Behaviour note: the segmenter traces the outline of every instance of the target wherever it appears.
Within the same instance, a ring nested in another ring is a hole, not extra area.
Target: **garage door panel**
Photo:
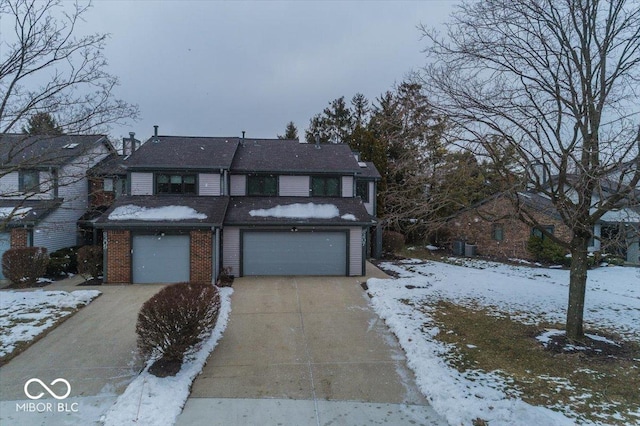
[[[347,269],[346,263],[347,255],[347,237],[345,232],[244,232],[243,237],[243,275],[346,275]]]
[[[190,264],[189,260],[190,252],[190,240],[188,235],[134,235],[133,240],[133,250],[132,257],[133,283],[167,283],[184,282],[189,280]]]

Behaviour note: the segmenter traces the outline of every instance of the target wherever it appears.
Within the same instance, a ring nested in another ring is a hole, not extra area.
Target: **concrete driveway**
[[[79,411],[92,411],[99,410],[113,402],[117,396],[139,372],[143,366],[142,360],[137,356],[135,326],[139,310],[142,304],[163,287],[162,285],[102,286],[77,287],[71,282],[47,286],[44,290],[62,290],[69,291],[89,289],[96,289],[104,293],[25,351],[0,368],[0,424],[57,424],[64,419],[72,424],[74,413],[46,412],[19,412],[14,401],[27,400],[24,391],[24,385],[30,378],[37,378],[48,385],[56,378],[65,378],[71,385],[70,397],[64,400],[67,410],[73,401],[80,401]],[[34,402],[60,402],[47,396]],[[37,392],[35,383],[33,393]]]
[[[416,387],[412,372],[407,368],[404,355],[395,338],[384,324],[370,308],[366,294],[361,287],[362,277],[246,277],[235,280],[230,321],[222,339],[193,385],[191,394],[177,425],[220,424],[295,424],[299,425],[342,424],[346,425],[384,422],[390,424],[446,424],[432,409]]]

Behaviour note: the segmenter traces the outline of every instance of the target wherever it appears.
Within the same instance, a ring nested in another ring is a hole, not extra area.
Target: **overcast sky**
[[[134,131],[138,139],[146,140],[152,133],[154,123],[160,126],[160,134],[203,136],[239,136],[244,129],[249,137],[273,137],[283,133],[287,122],[294,121],[302,138],[310,118],[327,106],[328,102],[343,95],[348,99],[359,91],[372,100],[425,63],[422,40],[416,25],[441,26],[453,8],[454,1],[385,2],[337,1],[302,2],[126,1],[97,0],[87,16],[84,30],[112,34],[105,51],[111,73],[119,77],[118,97],[140,106],[142,118],[128,127],[113,127],[111,134],[117,138]]]

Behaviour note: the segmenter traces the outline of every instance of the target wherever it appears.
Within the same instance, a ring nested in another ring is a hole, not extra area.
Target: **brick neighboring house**
[[[195,281],[213,282],[223,268],[231,275],[363,275],[370,229],[374,225],[376,183],[379,176],[371,164],[359,162],[347,145],[313,145],[291,140],[166,136],[156,133],[124,162],[130,195],[119,198],[94,224],[104,231],[105,263],[105,283],[133,283]]]
[[[105,135],[89,135],[31,136],[23,134],[1,134],[0,139],[0,256],[8,249],[14,247],[34,246],[45,247],[50,252],[66,247],[77,245],[79,241],[76,223],[87,209],[88,191],[87,171],[115,151]]]
[[[471,208],[461,211],[450,220],[447,227],[452,243],[461,242],[477,245],[477,254],[501,258],[513,258],[533,260],[527,249],[527,243],[532,234],[544,237],[540,231],[525,224],[519,218],[510,194],[498,194],[484,200]],[[637,206],[631,206],[623,210],[606,214],[594,227],[594,235],[602,239],[593,238],[589,251],[598,251],[618,237],[618,229],[624,229],[626,234],[622,236],[618,242],[609,247],[609,252],[622,256],[630,264],[640,264],[639,229],[640,211]],[[565,241],[569,241],[573,231],[563,223],[556,209],[548,198],[532,192],[520,192],[517,197],[540,225],[555,236]]]

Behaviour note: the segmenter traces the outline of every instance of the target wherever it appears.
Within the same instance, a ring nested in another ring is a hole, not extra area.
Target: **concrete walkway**
[[[16,412],[16,406],[10,402],[25,400],[24,385],[30,378],[37,378],[48,385],[56,378],[65,378],[71,385],[71,394],[64,402],[73,402],[74,398],[97,396],[114,399],[143,368],[142,360],[137,356],[135,325],[140,306],[154,294],[164,285],[110,286],[76,286],[81,280],[76,277],[47,286],[41,290],[63,290],[68,291],[96,289],[103,294],[83,308],[25,351],[0,368],[0,398],[1,404],[0,424],[57,424],[50,421],[61,420],[61,416],[52,416],[46,422],[40,413]],[[40,402],[58,402],[47,395]],[[81,410],[94,410],[96,407],[77,407]],[[33,385],[35,394],[37,385]],[[83,401],[92,401],[90,397]]]
[[[191,395],[178,421],[178,425],[237,425],[252,424],[271,425],[378,424],[446,424],[432,409],[416,387],[412,372],[407,368],[403,352],[386,326],[370,308],[366,294],[361,287],[362,277],[248,277],[235,280],[230,321],[222,339],[193,385]]]

